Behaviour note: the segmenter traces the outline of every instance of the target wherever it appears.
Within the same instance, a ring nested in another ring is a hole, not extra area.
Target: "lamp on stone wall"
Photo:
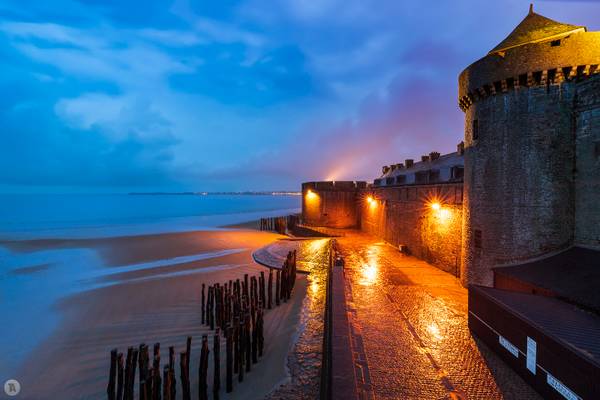
[[[316,193],[309,189],[306,193],[306,200],[309,201],[315,200],[318,196]]]
[[[366,200],[370,207],[373,208],[377,206],[377,200],[374,199],[373,196],[369,195]]]

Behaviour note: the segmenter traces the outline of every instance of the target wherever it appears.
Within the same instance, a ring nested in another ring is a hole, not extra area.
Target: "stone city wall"
[[[308,225],[335,228],[359,228],[395,246],[404,245],[412,255],[427,261],[443,270],[458,276],[460,268],[462,225],[462,183],[427,185],[411,185],[395,187],[366,188],[365,183],[343,182],[312,182],[303,184],[303,222]],[[431,208],[434,203],[441,205],[439,209]]]
[[[395,246],[403,245],[407,247],[409,253],[434,265],[445,271],[458,276],[460,272],[462,225],[462,182],[452,184],[418,185],[383,188],[371,188],[366,190],[360,203],[360,228],[378,237]]]
[[[303,222],[308,225],[335,228],[354,228],[358,226],[357,202],[359,189],[366,187],[366,182],[339,182],[313,182],[303,183],[302,188],[302,206]]]

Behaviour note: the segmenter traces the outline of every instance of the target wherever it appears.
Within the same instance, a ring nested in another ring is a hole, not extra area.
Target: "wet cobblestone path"
[[[358,232],[345,232],[345,236],[336,239],[345,261],[346,293],[355,352],[355,362],[358,366],[359,388],[365,398],[391,399],[540,399],[539,395],[485,346],[471,336],[467,322],[467,290],[461,286],[456,278],[418,259],[403,255],[396,249],[374,238]]]
[[[308,286],[307,292],[302,308],[299,335],[288,358],[287,366],[290,374],[290,380],[282,384],[265,399],[296,400],[318,399],[319,395],[322,355],[324,312],[329,251],[329,239],[315,239],[294,241],[281,240],[263,249],[259,256],[266,264],[275,265],[280,265],[288,251],[297,249],[298,270],[307,272]]]

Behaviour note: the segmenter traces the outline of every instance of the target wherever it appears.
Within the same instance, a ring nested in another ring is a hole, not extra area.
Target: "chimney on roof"
[[[386,174],[389,170],[390,169],[389,166],[383,166],[382,169],[382,174]]]
[[[464,143],[462,140],[457,146],[457,153],[462,156],[464,153]]]
[[[421,157],[421,161],[424,162],[428,162],[429,160],[429,156],[427,155],[422,155]]]
[[[440,154],[441,153],[433,151],[435,152],[431,152],[429,155],[430,160],[433,161],[439,159],[440,155]]]
[[[395,171],[397,167],[397,166],[396,164],[392,164],[391,166],[390,164],[391,171]]]
[[[407,169],[412,167],[414,163],[414,160],[412,159],[407,159],[406,158],[405,163]]]
[[[397,163],[399,164],[396,164],[397,169],[401,169],[405,167],[404,166],[402,163]]]

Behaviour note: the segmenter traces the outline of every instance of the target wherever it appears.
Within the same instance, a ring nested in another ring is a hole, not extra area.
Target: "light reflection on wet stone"
[[[538,395],[509,368],[486,348],[473,339],[467,326],[467,300],[466,291],[454,277],[435,268],[420,260],[402,255],[398,250],[367,235],[346,231],[344,236],[337,239],[345,261],[345,274],[352,301],[348,304],[356,312],[354,322],[359,328],[365,348],[365,355],[369,369],[370,382],[376,399],[446,399],[459,392],[467,399],[539,399]]]
[[[276,253],[297,249],[298,270],[309,272],[308,277],[308,291],[303,303],[300,326],[301,332],[288,359],[288,367],[290,371],[291,380],[278,388],[266,398],[269,399],[318,399],[320,380],[320,369],[322,360],[323,324],[326,288],[329,239],[316,239],[312,240],[292,241],[280,241],[275,245],[283,247]]]

